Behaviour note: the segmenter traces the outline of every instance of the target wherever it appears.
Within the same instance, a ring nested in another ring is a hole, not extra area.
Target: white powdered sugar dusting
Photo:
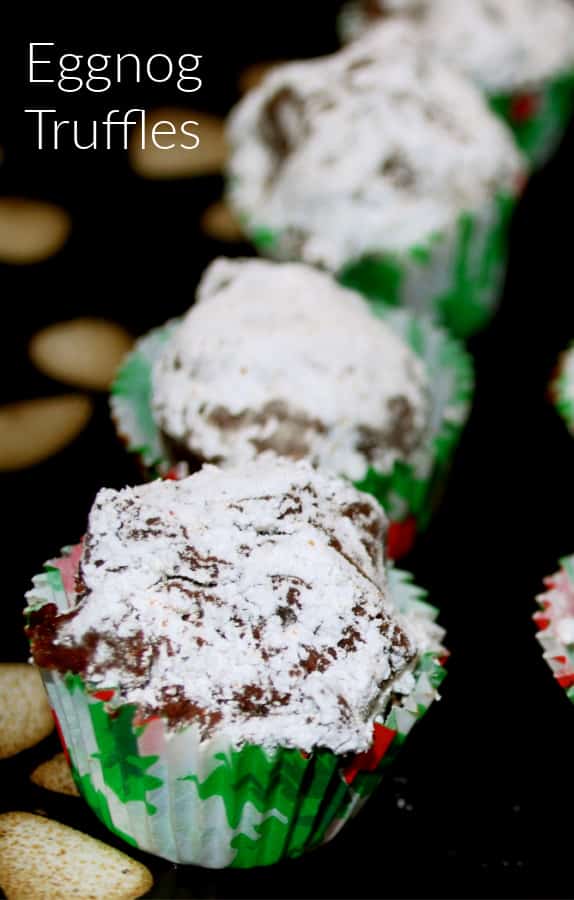
[[[321,468],[359,481],[371,465],[382,473],[391,469],[397,459],[408,460],[426,438],[429,414],[429,384],[422,362],[382,320],[375,318],[361,296],[338,285],[330,276],[302,264],[279,264],[261,260],[219,260],[210,265],[198,289],[198,299],[167,343],[153,370],[152,406],[155,420],[165,433],[197,458],[229,465],[244,462],[269,449],[283,456],[308,459]]]
[[[246,96],[231,115],[227,134],[231,149],[229,172],[229,200],[250,230],[269,229],[281,237],[269,246],[269,253],[283,259],[299,259],[338,272],[348,263],[369,254],[402,252],[454,227],[462,211],[482,211],[500,191],[514,191],[525,164],[507,128],[490,110],[477,87],[424,46],[414,25],[394,20],[340,52],[325,58],[273,68],[262,84]]]
[[[568,646],[574,645],[574,618],[570,617],[558,621],[555,626],[555,630],[558,638],[562,643]]]
[[[319,473],[306,464],[269,457],[236,471],[209,466],[181,481],[157,481],[140,487],[100,491],[92,509],[79,573],[80,597],[76,610],[61,623],[54,644],[91,648],[84,676],[91,685],[116,691],[113,703],[136,703],[144,713],[165,715],[174,729],[195,721],[204,739],[221,732],[237,746],[249,741],[269,747],[328,748],[338,753],[366,750],[371,744],[374,718],[382,711],[391,691],[412,689],[408,674],[417,656],[415,642],[388,600],[381,542],[386,522],[379,505],[344,482]]]
[[[383,8],[387,11],[395,12],[414,11],[419,10],[426,0],[380,0],[383,4]]]
[[[574,68],[574,8],[570,0],[457,0],[408,0],[404,2],[389,0],[370,0],[362,5],[365,10],[361,28],[371,30],[378,8],[382,16],[401,14],[413,16],[423,38],[428,45],[490,92],[509,92],[537,87],[543,82]]]

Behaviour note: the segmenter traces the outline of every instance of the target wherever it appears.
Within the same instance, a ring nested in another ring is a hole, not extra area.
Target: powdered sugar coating
[[[509,92],[537,87],[543,82],[574,68],[574,8],[568,0],[467,0],[461,3],[450,0],[409,0],[397,3],[392,0],[369,0],[362,4],[365,16],[352,18],[355,35],[365,27],[371,29],[378,8],[381,15],[405,14],[414,16],[423,37],[433,49],[437,50],[489,92]]]
[[[500,190],[513,192],[524,163],[507,129],[490,110],[478,89],[421,44],[415,26],[395,21],[331,57],[273,68],[262,85],[245,96],[230,118],[227,136],[231,147],[229,200],[251,229],[265,228],[282,235],[268,250],[280,259],[297,258],[337,272],[348,262],[370,253],[404,251],[455,225],[462,211],[481,211]]]
[[[93,685],[117,691],[113,703],[136,703],[144,713],[163,712],[176,726],[196,721],[205,737],[221,730],[232,743],[255,742],[269,747],[278,745],[309,750],[318,745],[340,752],[365,750],[371,743],[374,717],[381,711],[390,690],[411,690],[409,669],[417,650],[386,601],[386,584],[381,546],[386,519],[376,503],[344,482],[320,474],[306,464],[265,458],[238,471],[208,467],[181,482],[161,481],[119,491],[101,490],[92,509],[80,570],[81,600],[75,613],[60,625],[55,643],[63,647],[90,646],[84,677]]]
[[[279,264],[261,260],[219,260],[209,266],[198,289],[198,301],[173,334],[153,370],[152,405],[155,419],[164,432],[200,459],[234,465],[254,458],[260,451],[272,450],[282,455],[307,458],[316,466],[358,480],[364,477],[370,465],[383,472],[389,471],[397,459],[409,460],[425,439],[429,414],[428,382],[422,363],[389,326],[374,316],[361,296],[338,285],[330,276],[301,264]]]

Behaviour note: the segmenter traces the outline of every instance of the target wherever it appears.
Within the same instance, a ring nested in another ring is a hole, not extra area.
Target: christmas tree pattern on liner
[[[216,736],[206,743],[193,727],[170,733],[161,717],[141,719],[135,706],[107,707],[114,693],[103,689],[92,691],[80,677],[44,670],[43,677],[77,786],[99,819],[120,838],[135,846],[175,862],[195,864],[211,868],[246,868],[271,864],[287,857],[296,857],[332,839],[373,792],[415,723],[421,718],[438,695],[438,689],[444,677],[442,631],[434,622],[437,611],[424,601],[424,592],[412,584],[410,575],[393,569],[389,570],[389,591],[395,609],[414,620],[431,636],[429,649],[420,656],[414,672],[414,687],[410,694],[396,700],[381,721],[375,722],[372,746],[363,753],[340,756],[322,748],[307,754],[296,749],[269,749],[247,744],[238,749]],[[31,611],[51,602],[61,611],[68,610],[81,548],[75,547],[34,579],[34,587],[29,597]]]

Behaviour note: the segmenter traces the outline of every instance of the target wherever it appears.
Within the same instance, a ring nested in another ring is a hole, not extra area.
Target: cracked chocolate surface
[[[415,645],[387,598],[382,546],[385,519],[376,503],[347,484],[314,471],[310,466],[267,457],[232,472],[209,466],[183,481],[159,481],[135,488],[100,491],[91,512],[78,573],[79,591],[69,612],[59,614],[53,603],[31,613],[28,633],[37,665],[81,674],[93,689],[114,691],[111,706],[134,702],[143,718],[162,714],[174,728],[192,724],[204,741],[220,733],[238,745],[246,741],[310,749],[321,745],[339,752],[363,750],[371,744],[373,719],[392,691],[408,690],[409,669],[416,655]]]

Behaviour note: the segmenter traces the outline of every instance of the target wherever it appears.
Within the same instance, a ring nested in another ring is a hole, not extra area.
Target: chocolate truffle
[[[413,690],[412,669],[420,652],[418,627],[396,613],[388,599],[381,539],[386,523],[378,504],[345,482],[319,473],[307,464],[267,457],[231,471],[209,466],[181,481],[157,481],[134,488],[100,491],[91,512],[78,571],[76,606],[60,616],[50,604],[31,613],[28,629],[35,661],[42,667],[79,673],[91,688],[114,693],[109,705],[136,704],[142,717],[163,715],[174,729],[194,724],[202,741],[220,733],[237,747],[248,741],[265,747],[328,748],[338,753],[367,750],[372,744],[374,722],[393,696]]]
[[[574,10],[567,0],[469,0],[455,2],[449,0],[368,0],[353,5],[354,11],[346,20],[348,24],[346,36],[350,38],[371,30],[373,22],[400,16],[413,20],[428,45],[458,67],[483,88],[492,93],[526,90],[560,74],[574,69]]]
[[[244,462],[267,450],[292,458],[308,458],[314,465],[357,481],[365,476],[370,465],[382,473],[390,471],[397,460],[411,460],[426,439],[429,415],[429,393],[426,373],[420,360],[385,322],[375,317],[362,297],[338,284],[328,275],[301,264],[278,264],[261,260],[217,260],[208,268],[198,289],[197,302],[170,337],[153,371],[152,409],[156,422],[175,445],[175,457],[229,464]]]
[[[514,194],[525,164],[508,130],[489,109],[479,90],[423,44],[414,25],[391,21],[375,33],[333,56],[274,68],[261,85],[244,98],[229,118],[228,139],[231,147],[229,200],[259,247],[279,259],[298,259],[340,273],[348,263],[369,255],[400,254],[421,245],[427,246],[433,235],[452,232],[462,213],[483,212],[499,193]]]

